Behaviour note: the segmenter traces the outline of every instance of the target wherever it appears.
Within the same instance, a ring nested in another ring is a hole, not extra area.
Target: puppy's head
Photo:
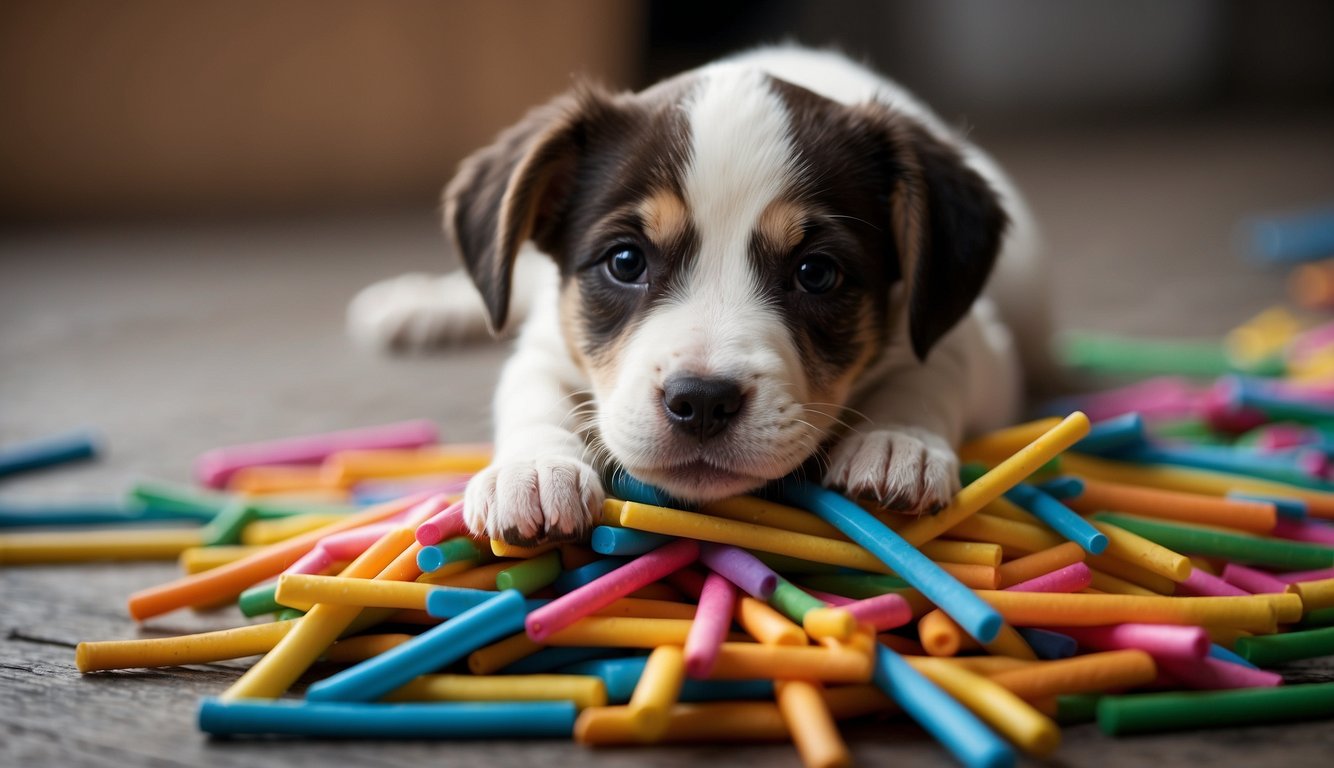
[[[722,64],[666,82],[642,93],[611,95],[585,87],[538,110],[466,162],[446,192],[446,227],[486,302],[494,328],[506,324],[511,273],[518,249],[529,239],[557,261],[561,271],[560,322],[570,354],[592,383],[597,441],[629,473],[684,500],[705,501],[751,490],[800,466],[832,436],[857,378],[900,339],[921,360],[970,307],[990,272],[1006,220],[993,191],[957,154],[914,121],[881,104],[846,106],[751,69]]]

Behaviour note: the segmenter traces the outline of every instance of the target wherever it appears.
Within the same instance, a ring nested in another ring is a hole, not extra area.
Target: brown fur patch
[[[656,190],[638,206],[638,210],[645,235],[660,248],[664,248],[680,239],[685,233],[689,225],[689,216],[685,202],[674,192],[667,190]]]
[[[801,206],[789,200],[777,199],[768,205],[762,213],[757,224],[756,235],[766,240],[769,246],[780,253],[789,253],[801,243],[804,236],[804,224],[807,213]]]

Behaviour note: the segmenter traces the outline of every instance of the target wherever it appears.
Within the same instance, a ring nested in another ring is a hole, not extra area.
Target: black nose
[[[679,374],[668,378],[664,383],[663,401],[668,420],[679,430],[703,440],[714,437],[725,429],[730,421],[741,409],[743,397],[740,387],[733,381],[727,379],[705,378],[689,375]]]

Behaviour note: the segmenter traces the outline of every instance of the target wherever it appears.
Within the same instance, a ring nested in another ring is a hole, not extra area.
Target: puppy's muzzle
[[[729,425],[741,410],[744,403],[744,395],[739,385],[730,379],[707,378],[685,374],[678,374],[668,378],[664,383],[662,400],[667,421],[678,432],[703,441],[721,434]]]

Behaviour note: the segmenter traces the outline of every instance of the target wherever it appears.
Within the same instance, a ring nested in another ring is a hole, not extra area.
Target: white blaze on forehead
[[[767,76],[757,69],[724,64],[705,69],[693,97],[686,105],[691,132],[691,162],[684,179],[684,191],[701,247],[689,283],[689,297],[724,289],[730,295],[755,291],[749,256],[750,237],[762,212],[792,181],[798,163],[789,136],[789,117],[783,102],[772,89]]]

